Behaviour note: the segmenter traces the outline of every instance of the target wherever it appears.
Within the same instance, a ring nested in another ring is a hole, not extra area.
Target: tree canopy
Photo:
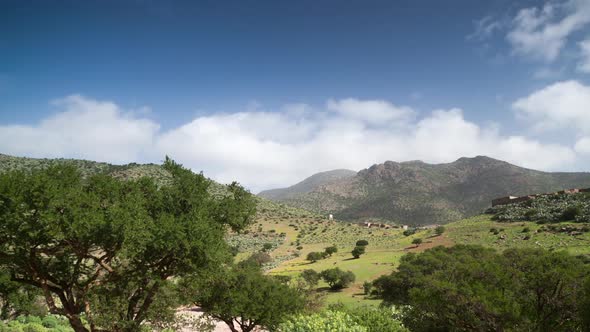
[[[373,284],[386,303],[405,306],[404,323],[413,331],[451,330],[460,331],[487,330],[494,331],[515,329],[526,331],[572,331],[580,329],[584,307],[582,300],[584,280],[588,278],[590,267],[580,259],[563,252],[551,252],[539,249],[509,249],[501,253],[478,246],[459,245],[449,248],[437,247],[418,254],[408,254],[402,257],[398,270],[390,275],[378,278]]]
[[[274,277],[263,275],[257,266],[252,264],[245,264],[223,269],[218,273],[207,277],[202,276],[192,280],[192,288],[195,292],[194,302],[202,307],[209,315],[226,323],[232,332],[240,331],[248,332],[259,326],[266,328],[276,328],[286,315],[294,314],[303,309],[305,302],[302,294]],[[240,329],[236,329],[236,324]]]
[[[255,201],[251,194],[235,183],[227,187],[227,193],[220,197],[214,197],[208,193],[210,181],[201,174],[195,174],[167,158],[162,167],[171,174],[171,182],[161,187],[148,178],[124,181],[105,175],[96,175],[85,179],[75,167],[59,165],[29,172],[15,171],[0,175],[0,268],[9,271],[11,280],[41,290],[51,312],[67,317],[75,331],[89,331],[82,323],[80,315],[85,313],[91,331],[136,331],[143,322],[152,322],[163,318],[167,311],[170,315],[173,301],[167,294],[171,277],[187,275],[199,270],[215,267],[232,259],[224,238],[228,226],[237,231],[249,224],[255,211]]]

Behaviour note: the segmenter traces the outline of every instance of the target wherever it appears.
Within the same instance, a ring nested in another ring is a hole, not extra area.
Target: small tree
[[[344,271],[336,267],[337,268],[328,269],[321,272],[320,275],[325,282],[329,285],[332,290],[336,290],[348,287],[351,283],[355,281],[355,275],[350,271]]]
[[[423,241],[421,238],[415,238],[414,240],[413,238],[412,244],[413,244],[417,247],[419,247],[420,243],[421,245]]]
[[[356,246],[366,246],[370,243],[366,240],[359,240],[356,242]]]
[[[224,269],[218,274],[212,275],[203,281],[202,278],[190,280],[189,284],[193,284],[188,288],[195,290],[194,302],[203,308],[207,314],[226,323],[230,330],[234,332],[240,331],[247,332],[254,330],[258,326],[272,330],[288,315],[294,314],[303,309],[304,299],[299,292],[273,277],[263,275],[261,271],[252,265]]]
[[[435,229],[435,234],[438,236],[442,235],[445,231],[446,230],[444,226],[437,226]]]
[[[319,252],[311,252],[307,254],[306,260],[307,260],[313,263],[324,258],[323,253]]]
[[[352,251],[351,253],[354,258],[357,259],[362,255],[365,254],[365,247],[363,246],[356,246]]]
[[[311,288],[317,286],[318,283],[320,279],[320,276],[318,272],[312,269],[306,269],[301,273],[301,277],[304,279],[310,289]]]
[[[332,254],[337,253],[338,250],[336,246],[334,245],[331,246],[326,248],[325,249],[325,253],[330,256],[332,256]]]

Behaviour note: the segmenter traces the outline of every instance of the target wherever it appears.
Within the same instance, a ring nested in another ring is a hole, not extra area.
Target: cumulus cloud
[[[0,126],[0,151],[11,154],[44,157],[76,157],[122,163],[134,161],[143,162],[157,162],[166,154],[196,171],[203,171],[208,176],[222,182],[239,181],[254,191],[291,184],[319,171],[341,168],[357,170],[388,160],[401,161],[419,159],[432,163],[451,162],[462,156],[486,155],[527,167],[546,170],[565,169],[576,161],[576,153],[583,149],[582,143],[575,148],[554,144],[546,144],[526,137],[502,135],[497,126],[482,126],[467,120],[461,109],[436,110],[420,115],[409,106],[397,106],[387,101],[350,99],[330,100],[321,108],[303,104],[289,105],[274,111],[264,111],[259,107],[235,113],[217,113],[198,117],[178,127],[162,131],[155,122],[110,102],[102,102],[79,96],[70,96],[54,103],[61,111],[33,126]]]
[[[556,59],[566,44],[569,36],[573,33],[581,29],[590,23],[590,2],[586,0],[569,0],[562,3],[554,2],[548,2],[542,7],[533,7],[521,9],[513,20],[513,27],[508,33],[506,37],[512,46],[514,53],[525,56],[545,61],[552,61]]]
[[[532,93],[528,96],[517,100],[512,106],[522,117],[531,122],[532,127],[538,131],[548,131],[569,128],[584,133],[590,133],[590,114],[588,106],[590,103],[590,86],[587,86],[577,81],[569,80],[555,83]]]
[[[148,119],[135,117],[134,112],[121,110],[119,106],[111,102],[93,100],[79,95],[73,95],[62,99],[56,100],[52,103],[61,111],[34,125],[6,125],[0,126],[0,150],[4,153],[37,157],[70,157],[109,161],[117,163],[131,162],[143,158],[145,153],[152,145],[154,136],[159,129],[159,125]]]

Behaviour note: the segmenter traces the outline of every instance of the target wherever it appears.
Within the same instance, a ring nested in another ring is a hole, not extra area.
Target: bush
[[[371,292],[373,288],[373,286],[372,282],[368,281],[365,281],[363,284],[363,290],[365,295],[371,295]]]
[[[313,263],[324,258],[323,253],[319,252],[311,252],[307,254],[306,260],[307,260]]]
[[[363,246],[356,246],[352,251],[351,253],[354,258],[357,259],[362,255],[365,254],[365,247]]]
[[[403,234],[403,235],[407,237],[408,236],[412,235],[416,233],[416,229],[408,229],[404,231]]]
[[[47,332],[47,329],[42,325],[38,323],[29,323],[25,325],[23,329],[23,332]]]
[[[328,310],[320,313],[309,315],[300,315],[292,317],[288,320],[279,326],[279,332],[332,332],[336,331],[341,332],[369,332],[366,328],[355,322],[349,314],[338,311],[332,311]]]
[[[442,235],[445,231],[446,230],[444,226],[437,226],[435,229],[435,234],[439,236]]]
[[[356,242],[356,246],[367,246],[369,244],[367,240],[359,240]]]
[[[344,309],[343,311],[349,314],[354,322],[366,328],[368,332],[406,332],[408,331],[399,320],[395,318],[392,309],[384,307],[378,308],[364,306],[362,307]]]
[[[412,244],[416,245],[417,248],[421,243],[422,245],[423,240],[420,238],[415,238],[414,240],[413,238]]]
[[[353,272],[349,271],[344,271],[337,267],[336,268],[328,269],[323,271],[319,274],[322,279],[329,285],[332,290],[337,290],[348,287],[352,283],[354,282],[356,278]]]
[[[312,269],[307,269],[302,272],[300,276],[303,278],[310,288],[313,287],[317,286],[318,283],[320,279],[320,276],[318,272]]]
[[[476,246],[457,245],[449,248],[436,247],[419,254],[407,254],[402,257],[397,271],[388,276],[379,277],[373,284],[385,303],[404,307],[404,324],[413,331],[443,331],[456,330],[457,326],[470,326],[468,330],[483,331],[581,331],[584,316],[583,291],[584,280],[590,274],[590,266],[584,264],[582,259],[570,255],[565,252],[554,252],[538,249],[508,249],[500,253],[494,250]],[[537,306],[538,301],[542,301],[544,306]]]
[[[338,251],[337,247],[335,245],[325,248],[325,253],[330,256]]]

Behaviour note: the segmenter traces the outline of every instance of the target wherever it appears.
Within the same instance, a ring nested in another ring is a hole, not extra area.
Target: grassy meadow
[[[318,290],[325,294],[325,304],[339,303],[352,306],[365,305],[378,305],[381,301],[365,297],[363,293],[363,283],[392,272],[403,255],[410,252],[419,252],[438,245],[449,246],[456,244],[476,244],[501,250],[518,247],[542,248],[552,250],[565,250],[573,254],[590,254],[590,232],[574,235],[558,230],[574,225],[580,228],[580,223],[566,222],[551,225],[556,231],[547,230],[548,225],[542,225],[532,222],[500,222],[492,220],[492,215],[482,215],[462,220],[445,225],[445,232],[438,237],[433,229],[421,230],[410,236],[404,236],[401,228],[368,227],[357,224],[333,220],[305,211],[265,201],[268,206],[260,208],[256,222],[246,233],[230,235],[230,243],[235,243],[237,239],[248,244],[241,247],[237,259],[243,259],[255,252],[261,250],[264,243],[270,243],[274,246],[269,252],[275,261],[267,265],[267,273],[271,275],[284,275],[296,278],[303,270],[312,269],[318,272],[335,267],[353,272],[357,279],[351,286],[340,291],[330,291],[325,283],[320,282]],[[305,259],[309,252],[322,252],[327,247],[332,245],[338,247],[338,252],[329,257],[312,263]],[[351,254],[357,240],[369,241],[365,254],[358,259],[354,259]],[[415,238],[420,238],[424,241],[418,246],[411,243]]]

